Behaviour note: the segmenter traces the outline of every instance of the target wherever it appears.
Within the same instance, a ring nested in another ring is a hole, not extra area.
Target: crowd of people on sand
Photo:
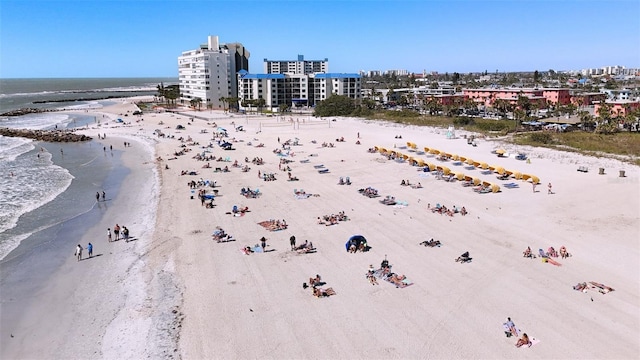
[[[549,247],[546,252],[540,249],[540,256],[550,258],[555,258],[560,257],[563,259],[565,259],[572,256],[568,251],[566,247],[563,244],[558,251],[552,246]],[[529,245],[523,252],[523,257],[530,258],[536,258],[536,255],[532,251]]]
[[[379,278],[388,282],[396,286],[396,288],[403,288],[408,286],[412,284],[404,274],[398,274],[391,271],[392,266],[386,258],[381,262],[380,268],[372,272],[372,266],[370,266],[367,275],[367,277],[372,284],[374,281],[370,279],[369,272],[371,272],[371,276]]]
[[[248,187],[243,187],[240,192],[241,195],[246,197],[247,198],[257,198],[262,194],[257,187],[255,190],[253,190]]]
[[[442,215],[455,216],[453,215],[458,213],[462,215],[462,216],[466,216],[468,213],[466,209],[466,207],[459,208],[455,205],[451,208],[449,208],[445,206],[438,203],[433,207],[428,202],[427,209],[432,211],[432,213],[438,213]]]
[[[288,225],[284,219],[283,220],[279,220],[269,219],[271,220],[264,221],[260,223],[259,224],[269,231],[277,231],[286,229]]]
[[[438,240],[434,240],[432,237],[431,239],[427,241],[427,240],[420,242],[419,245],[422,245],[426,247],[439,247],[443,244]]]
[[[303,289],[311,288],[313,296],[319,298],[324,297],[328,297],[336,294],[335,290],[330,287],[324,289],[320,286],[326,285],[326,282],[322,281],[320,274],[316,274],[315,277],[310,277],[308,284],[303,282]]]
[[[415,189],[423,188],[423,187],[419,181],[417,184],[411,184],[409,180],[406,180],[402,179],[400,185],[403,186],[408,186]]]
[[[530,339],[527,333],[522,333],[522,336],[518,338],[520,331],[516,327],[513,321],[508,317],[506,322],[503,324],[503,328],[506,338],[515,337],[519,339],[515,342],[515,346],[519,348],[523,346],[531,347],[533,344],[532,339]]]
[[[79,261],[83,260],[82,256],[84,248],[83,248],[81,244],[78,244],[75,251],[74,256],[76,256],[77,260]],[[86,247],[88,255],[88,259],[93,257],[93,245],[90,241]]]
[[[224,231],[221,227],[217,226],[212,234],[212,239],[219,243],[223,242],[227,242],[234,241],[236,240],[230,235]]]
[[[368,188],[364,188],[357,190],[364,196],[366,196],[372,198],[380,196],[377,189],[375,189],[371,187],[366,187]]]
[[[258,157],[254,157],[251,161],[252,164],[257,165],[262,165],[264,164],[264,160],[263,159]],[[245,162],[249,163],[248,157],[245,157]]]
[[[295,236],[291,236],[290,239],[291,250],[293,251],[297,251],[299,253],[309,253],[317,251],[312,242],[310,242],[307,240],[303,243],[299,245],[296,245],[296,241]]]
[[[264,172],[264,173],[259,170],[258,173],[258,178],[262,179],[264,181],[273,181],[277,180],[274,173],[268,173]]]
[[[577,285],[573,286],[573,289],[579,291],[586,293],[588,289],[593,289],[597,291],[602,294],[606,294],[610,292],[615,291],[616,290],[612,288],[601,283],[590,281],[589,283],[585,282],[578,283]]]
[[[329,226],[338,224],[341,221],[347,221],[350,219],[346,215],[344,211],[341,211],[337,214],[323,215],[322,217],[318,217],[317,219],[317,223],[323,225]]]

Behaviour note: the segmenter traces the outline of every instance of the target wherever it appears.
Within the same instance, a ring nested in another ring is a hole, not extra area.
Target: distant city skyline
[[[450,73],[567,70],[576,70],[620,65],[629,68],[640,68],[640,0],[538,0],[534,1],[430,0],[366,0],[212,1],[97,0],[89,1],[23,0],[3,0],[0,9],[0,78],[81,77],[178,77],[177,59],[183,51],[195,48],[210,35],[218,35],[221,43],[241,42],[251,54],[249,64],[251,73],[263,73],[263,59],[295,59],[302,54],[306,60],[328,59],[330,72],[356,73],[360,71],[406,70],[417,73],[428,72]]]

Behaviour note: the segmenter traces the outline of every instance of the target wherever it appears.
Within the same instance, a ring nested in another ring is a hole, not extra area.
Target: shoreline
[[[30,247],[28,239],[9,255],[10,262],[3,261],[2,266],[12,271],[3,272],[3,318],[1,335],[3,357],[94,357],[98,354],[115,351],[118,347],[113,344],[103,349],[105,335],[116,322],[112,321],[121,310],[119,305],[126,304],[135,292],[129,286],[141,285],[137,279],[142,267],[131,270],[131,264],[137,253],[146,249],[148,238],[153,230],[155,206],[151,190],[158,185],[147,173],[154,177],[155,165],[139,165],[143,158],[147,163],[154,158],[151,148],[145,150],[146,145],[136,141],[133,146],[121,152],[121,167],[111,170],[104,180],[108,195],[106,202],[99,202],[93,210],[68,220],[37,235],[61,239],[57,241],[46,240],[46,247],[39,245],[31,250],[21,251],[21,247]],[[132,249],[124,250],[120,242],[109,244],[104,234],[114,218],[130,228],[134,237],[141,237],[136,241],[126,244]],[[94,258],[78,262],[72,256],[74,241],[68,237],[79,239],[84,248],[88,242],[94,243]],[[100,142],[106,146],[122,147],[120,138],[114,138]],[[52,338],[62,336],[57,341],[57,347],[35,340],[41,338]],[[138,198],[145,187],[150,197],[145,204]],[[130,334],[132,338],[145,342],[142,334]],[[24,296],[24,301],[16,304],[13,295]],[[108,178],[117,173],[122,174],[115,183]],[[90,325],[84,324],[85,316],[93,318]],[[69,338],[74,332],[78,336],[72,336],[74,345],[70,347]],[[7,277],[12,278],[13,286],[7,286]],[[76,194],[72,196],[88,196],[94,200],[91,194]],[[136,185],[139,189],[128,189],[127,185]],[[121,288],[121,281],[126,281],[127,288]],[[50,300],[44,303],[39,299],[43,296]],[[73,181],[83,181],[81,176]],[[10,331],[13,337],[7,336]]]
[[[95,112],[110,119],[80,132],[87,135],[108,134],[104,143],[122,149],[122,141],[133,141],[133,151],[123,150],[123,163],[132,170],[116,199],[122,208],[110,206],[97,225],[86,231],[81,240],[104,239],[104,229],[126,215],[136,220],[124,223],[141,239],[128,244],[102,244],[95,249],[112,249],[85,271],[69,259],[43,292],[75,309],[46,320],[39,338],[28,338],[30,357],[173,358],[308,358],[317,356],[339,358],[583,358],[586,351],[594,358],[634,358],[639,351],[640,245],[634,239],[640,236],[639,167],[615,161],[542,149],[527,149],[531,164],[513,159],[517,149],[507,147],[508,156],[498,159],[491,152],[499,142],[479,140],[477,147],[468,146],[462,138],[446,139],[444,131],[339,117],[335,122],[279,122],[277,118],[232,116],[219,112],[149,113],[126,124],[112,122],[117,115],[137,108],[125,100]],[[477,194],[457,183],[436,180],[434,175],[366,150],[379,145],[501,185],[499,193]],[[526,182],[512,179],[503,182],[477,168],[469,169],[406,149],[406,141],[494,164],[540,177],[538,193]],[[399,289],[383,281],[372,286],[364,276],[370,265],[376,266],[388,258],[394,272],[406,275],[414,285]],[[574,255],[558,267],[522,257],[522,250],[565,246]],[[507,316],[540,343],[528,349],[514,348],[515,339],[505,339],[501,325]],[[216,180],[215,208],[204,208],[187,185],[187,181]],[[318,299],[300,285],[318,273],[338,294],[327,299]],[[359,195],[357,190],[370,186],[409,205],[393,207]],[[347,254],[344,243],[354,234],[364,235],[372,249],[363,253]],[[571,288],[581,281],[598,281],[616,289],[606,295],[590,290],[586,295]],[[428,208],[437,204],[467,207],[469,216],[433,214]],[[226,127],[234,150],[224,151],[211,140],[218,127]],[[299,244],[309,239],[318,252],[304,255],[290,250],[289,237],[294,234]],[[344,211],[350,220],[332,226],[318,225],[316,217]],[[289,228],[271,233],[257,223],[271,219],[286,219]],[[266,253],[243,254],[239,249],[258,243],[261,236],[268,237]],[[290,147],[294,155],[279,156],[274,153],[286,139],[299,139],[299,145]],[[218,225],[236,240],[219,244],[210,238]],[[575,172],[582,165],[608,168],[605,175]],[[240,196],[240,187],[259,188],[261,196],[254,199]],[[278,162],[285,158],[298,181],[290,182]],[[417,244],[432,237],[443,242],[442,248],[426,248]],[[230,162],[196,161],[195,154],[229,158]],[[469,251],[474,261],[461,265],[453,260],[464,251]],[[234,205],[250,208],[242,217],[229,215]],[[404,179],[424,185],[419,189],[398,185]],[[316,195],[303,199],[294,197],[294,188]],[[273,173],[277,181],[262,181],[257,172]],[[252,168],[246,173],[231,165],[235,160]],[[337,185],[339,177],[349,176],[354,185]],[[622,165],[628,173],[623,179],[612,172]],[[63,334],[43,330],[56,324]],[[249,162],[256,157],[264,158],[264,166]],[[330,172],[323,175],[312,165],[321,165]],[[547,194],[546,182],[553,182],[553,194]],[[505,188],[505,182],[517,182],[518,188]],[[47,349],[45,343],[61,344],[56,349]],[[161,129],[166,137],[155,136],[155,129]],[[45,311],[52,307],[34,300]],[[234,131],[237,121],[246,131]],[[335,143],[335,148],[319,145],[324,142]],[[214,172],[226,165],[230,172]],[[193,170],[197,175],[180,175]],[[74,293],[60,293],[59,287]]]

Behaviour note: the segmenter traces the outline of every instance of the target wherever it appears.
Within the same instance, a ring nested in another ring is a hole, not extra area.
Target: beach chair
[[[318,165],[314,165],[315,170],[316,169],[320,169],[324,168],[324,165],[322,164]]]
[[[322,170],[318,170],[318,173],[324,174],[329,172],[329,169],[320,169]]]

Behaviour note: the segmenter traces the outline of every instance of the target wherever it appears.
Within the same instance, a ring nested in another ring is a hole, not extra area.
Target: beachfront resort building
[[[214,108],[223,108],[223,102],[219,99],[236,97],[238,92],[237,73],[242,70],[248,71],[250,54],[241,43],[234,43],[220,44],[217,36],[208,36],[207,43],[194,50],[185,51],[178,57],[179,87],[182,100],[190,101],[198,98],[205,104]]]
[[[463,89],[463,94],[477,103],[489,106],[493,105],[494,102],[499,99],[505,100],[513,104],[517,103],[518,97],[522,96],[528,98],[531,103],[536,103],[543,109],[546,104],[563,105],[568,105],[571,101],[571,95],[569,89],[559,88],[482,88],[474,89]]]
[[[299,74],[282,73],[252,74],[241,70],[238,74],[239,97],[241,102],[246,104],[259,99],[264,99],[263,107],[277,112],[282,104],[288,107],[296,107],[313,106],[333,95],[341,95],[360,100],[361,94],[361,77],[357,74],[331,73]]]
[[[329,67],[328,59],[320,60],[305,60],[303,55],[298,55],[297,60],[272,60],[264,59],[264,72],[267,74],[303,74],[307,75],[317,73],[328,73]]]

